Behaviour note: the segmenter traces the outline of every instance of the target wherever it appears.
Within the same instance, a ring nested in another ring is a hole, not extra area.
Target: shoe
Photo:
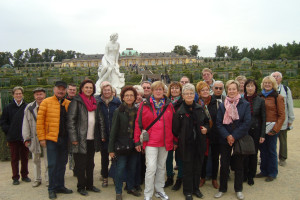
[[[57,197],[56,193],[53,191],[49,191],[49,199],[56,199]]]
[[[192,193],[198,198],[203,198],[203,194],[202,194],[199,190]]]
[[[31,182],[31,179],[27,177],[25,177],[21,179],[23,180],[21,181],[27,182]]]
[[[135,186],[135,190],[139,192],[143,191],[142,190],[141,186],[139,185],[137,186]]]
[[[276,180],[276,178],[269,176],[264,180],[267,182],[272,182],[275,178]]]
[[[87,196],[88,194],[89,193],[85,190],[87,189],[78,189],[77,192],[83,196]]]
[[[32,187],[37,187],[41,185],[41,182],[39,181],[34,181],[32,185]]]
[[[108,178],[103,178],[102,187],[108,187]]]
[[[185,195],[185,199],[188,200],[193,200],[193,198],[191,194],[187,194],[189,195]]]
[[[178,165],[174,166],[174,170],[178,170],[178,166],[176,166]]]
[[[172,190],[177,191],[181,188],[182,183],[182,179],[181,178],[177,178],[176,182],[172,188]]]
[[[248,178],[248,185],[252,186],[253,184],[254,186],[254,182],[253,178]]]
[[[12,184],[15,185],[19,185],[20,184],[19,180],[16,179],[15,181],[14,179]]]
[[[244,196],[242,192],[236,192],[237,199],[239,200],[243,200],[244,198]]]
[[[96,188],[98,187],[93,186],[90,188],[86,188],[87,191],[90,191],[98,193],[101,192],[100,189]]]
[[[200,181],[199,187],[202,187],[205,183],[206,179],[205,178],[201,178]]]
[[[172,185],[173,185],[174,182],[173,177],[167,177],[167,181],[165,183],[164,188],[168,187]]]
[[[128,194],[132,194],[132,195],[137,197],[141,196],[141,193],[140,193],[134,189],[130,190],[127,191]]]
[[[116,194],[116,200],[122,200],[122,194]]]
[[[279,165],[283,167],[286,166],[286,161],[284,160],[279,160]]]
[[[155,197],[159,198],[163,200],[169,200],[169,197],[164,193],[160,192],[156,192],[155,195]]]
[[[57,189],[56,192],[57,193],[70,194],[74,192],[70,189],[63,187],[65,188]]]
[[[225,193],[219,191],[219,192],[214,195],[214,198],[218,198],[222,197]]]
[[[260,173],[256,175],[255,178],[261,178],[266,177],[264,174]]]
[[[215,189],[219,189],[219,185],[216,179],[213,179],[212,182],[212,184]]]

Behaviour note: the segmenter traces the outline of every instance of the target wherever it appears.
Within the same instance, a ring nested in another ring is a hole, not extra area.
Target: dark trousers
[[[22,178],[26,178],[28,175],[28,158],[29,150],[24,144],[22,141],[11,141],[13,142],[9,142],[10,151],[11,155],[11,164],[13,176],[12,177],[13,180],[17,180],[20,178],[19,171],[19,161],[21,158],[21,174]]]
[[[279,133],[279,144],[280,142],[279,151],[279,159],[282,160],[286,160],[287,158],[287,130],[281,130]]]
[[[116,194],[122,194],[123,178],[125,173],[126,174],[127,174],[126,182],[127,186],[127,190],[129,191],[133,189],[135,185],[135,176],[137,172],[136,169],[136,163],[138,158],[138,154],[136,153],[134,153],[130,155],[118,155],[117,158],[116,163],[116,167],[115,184],[115,188]]]
[[[108,178],[108,174],[109,158],[109,154],[107,149],[102,149],[101,152],[101,174],[103,178]]]
[[[255,138],[251,135],[253,138],[255,145],[255,150],[256,154],[252,155],[244,156],[244,177],[247,177],[247,179],[253,179],[255,177],[257,169],[257,155],[258,151],[259,139]]]
[[[210,144],[211,156],[212,166],[211,164],[212,177],[211,175],[212,180],[216,180],[217,178],[219,166],[219,159],[220,151],[219,144]],[[206,156],[205,155],[203,163],[202,168],[201,178],[205,179],[206,178],[206,174],[207,170],[206,171],[208,157]]]
[[[57,189],[61,189],[65,187],[64,177],[65,175],[66,165],[68,161],[68,138],[66,137],[58,137],[58,141],[54,142],[49,140],[46,141],[47,145],[47,150],[48,166],[49,182],[48,191],[54,191]]]
[[[261,173],[266,176],[270,176],[274,178],[276,178],[278,174],[278,169],[277,150],[277,140],[278,134],[274,135],[275,136],[270,136],[266,134],[265,136],[265,140],[260,146],[261,165],[260,166]]]
[[[169,153],[168,154],[166,162],[167,177],[172,177],[174,176],[173,165],[173,161],[174,155],[173,157],[174,151],[172,150],[167,152]],[[179,153],[176,149],[175,154],[175,160],[178,167],[178,173],[177,178],[182,178],[183,175],[182,174],[183,169],[182,168],[182,162],[180,158],[179,157]]]
[[[198,155],[199,156],[194,156],[192,160],[190,161],[183,161],[183,193],[184,195],[191,194],[194,192],[199,191],[199,187],[200,181],[201,171],[203,159],[203,157]]]
[[[94,163],[95,148],[94,147],[94,140],[87,140],[87,152],[86,154],[74,153],[74,159],[76,168],[74,169],[77,176],[78,181],[77,188],[80,189],[86,189],[84,188],[91,189],[93,186],[93,173],[95,164]]]
[[[230,164],[234,166],[235,176],[234,182],[234,186],[235,192],[241,192],[243,189],[243,156],[241,155],[234,155],[231,160],[231,158],[232,146],[229,146],[229,144],[220,144],[221,159],[220,176],[220,186],[219,191],[222,192],[227,192],[228,180],[229,168]]]

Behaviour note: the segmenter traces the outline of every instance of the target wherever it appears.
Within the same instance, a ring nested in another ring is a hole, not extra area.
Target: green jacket
[[[109,153],[114,152],[114,147],[118,136],[126,136],[131,137],[128,132],[129,122],[129,115],[126,111],[125,113],[125,107],[122,103],[120,106],[120,107],[115,110],[113,115],[112,122],[111,130],[110,135],[109,141],[108,150]],[[136,113],[137,113],[138,109],[139,108],[134,107]],[[134,121],[135,121],[137,115],[138,114],[135,114]],[[133,121],[133,125],[135,124]],[[133,129],[134,131],[134,126]],[[132,138],[133,140],[133,135]]]

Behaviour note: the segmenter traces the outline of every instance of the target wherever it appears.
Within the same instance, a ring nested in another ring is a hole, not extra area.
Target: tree
[[[40,54],[40,50],[37,48],[29,48],[29,49],[25,51],[25,56],[29,63],[35,63],[42,62],[43,60],[42,54],[41,56]]]
[[[59,49],[55,50],[54,54],[55,56],[54,61],[56,62],[60,62],[64,59],[66,59],[66,53],[62,50],[57,50]]]
[[[71,50],[70,50],[66,52],[66,59],[70,59],[75,58],[76,54],[76,52]]]
[[[24,66],[24,65],[26,62],[27,61],[25,55],[25,51],[23,51],[20,49],[18,50],[14,53],[13,59],[14,61],[14,67],[18,68]]]
[[[228,51],[227,55],[231,55],[229,56],[234,59],[238,59],[239,57],[239,50],[238,46],[232,46],[234,47],[230,47]]]
[[[42,52],[43,61],[48,62],[52,62],[52,59],[54,55],[54,50],[46,49],[45,48],[44,52]]]
[[[226,46],[219,46],[221,45],[217,46],[215,56],[218,57],[225,57],[225,53],[226,55],[229,51],[228,52],[228,47]]]
[[[180,45],[176,45],[174,48],[174,50],[172,52],[176,53],[180,55],[189,55],[189,53],[185,47]]]
[[[12,65],[11,60],[13,57],[11,53],[9,52],[0,52],[0,67],[6,64]]]
[[[199,55],[197,54],[201,51],[198,49],[198,45],[192,45],[190,46],[189,47],[189,53],[191,56],[195,56],[195,57]]]

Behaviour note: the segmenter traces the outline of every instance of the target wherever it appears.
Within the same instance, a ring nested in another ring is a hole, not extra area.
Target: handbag
[[[243,137],[239,139],[234,142],[234,147],[233,154],[236,155],[249,155],[256,154],[254,141],[252,137],[248,134]]]
[[[116,140],[114,148],[116,154],[119,155],[128,155],[132,153],[133,151],[134,153],[134,143],[133,139],[127,136],[119,136]]]

